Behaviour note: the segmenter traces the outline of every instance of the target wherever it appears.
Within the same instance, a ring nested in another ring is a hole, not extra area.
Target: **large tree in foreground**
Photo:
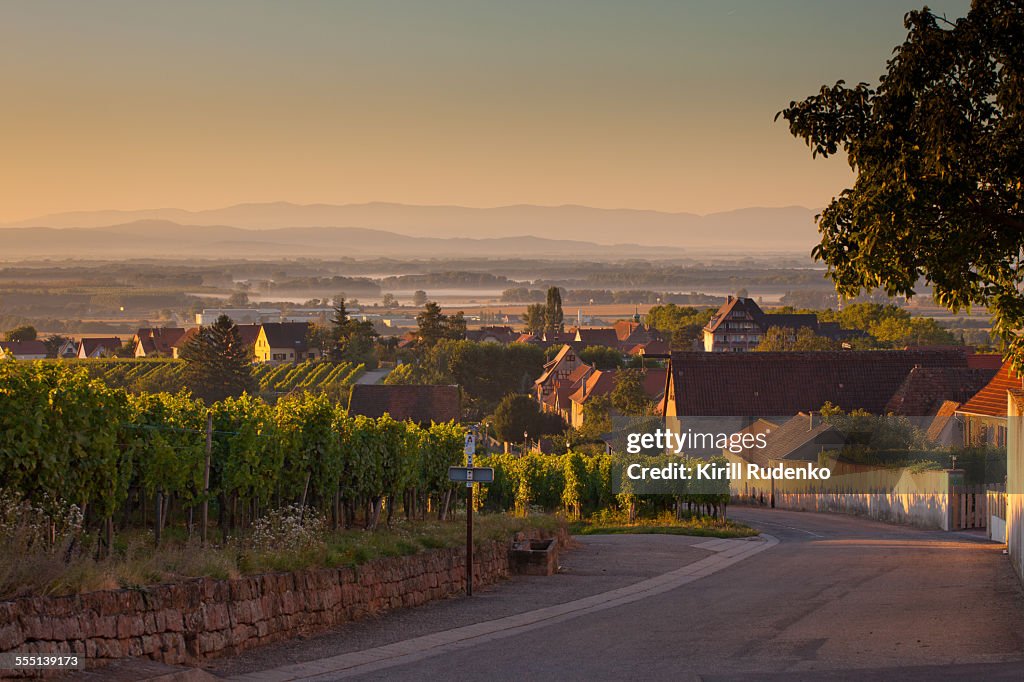
[[[816,258],[825,262],[841,296],[879,288],[891,295],[911,296],[920,280],[932,285],[936,301],[954,311],[974,305],[986,306],[993,315],[993,329],[1003,338],[1016,365],[1024,367],[1024,295],[1021,291],[1024,233],[1024,3],[1020,0],[974,0],[968,16],[952,23],[924,9],[906,15],[907,40],[895,49],[877,88],[864,83],[849,88],[841,81],[780,112],[794,135],[804,140],[816,155],[829,156],[844,151],[856,176],[855,184],[832,201],[817,219],[822,242],[813,250]]]

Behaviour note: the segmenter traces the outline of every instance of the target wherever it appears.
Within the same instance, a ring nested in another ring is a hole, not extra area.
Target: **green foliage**
[[[639,369],[622,369],[615,374],[615,386],[610,395],[611,405],[622,414],[631,416],[650,414],[654,406],[644,389],[644,372]]]
[[[616,369],[623,366],[624,360],[622,352],[613,348],[602,346],[589,346],[580,351],[579,356],[582,361],[595,367],[600,370]]]
[[[559,415],[542,412],[537,402],[527,395],[510,394],[499,402],[490,420],[499,439],[508,442],[523,442],[524,433],[533,439],[546,435],[561,433],[567,427]]]
[[[773,326],[768,328],[760,343],[754,350],[762,352],[769,351],[822,351],[839,349],[840,345],[836,342],[826,337],[816,335],[810,328],[800,327],[795,331],[789,328]]]
[[[252,391],[256,388],[252,373],[252,358],[250,349],[243,343],[237,327],[226,315],[221,315],[212,326],[202,328],[182,349],[182,356],[186,363],[183,377],[186,384],[193,394],[208,401],[214,401]]]
[[[5,488],[21,499],[50,504],[63,501],[78,505],[94,523],[119,511],[130,515],[135,505],[128,503],[129,488],[137,490],[140,502],[162,492],[166,510],[171,499],[191,510],[204,500],[216,503],[223,523],[234,526],[238,513],[253,518],[274,499],[335,511],[339,494],[353,507],[388,497],[390,509],[411,489],[426,497],[453,490],[447,479],[447,468],[462,461],[463,430],[456,424],[433,425],[428,429],[391,419],[349,418],[344,409],[324,395],[301,392],[283,398],[274,407],[248,394],[215,402],[208,408],[186,394],[131,395],[90,377],[83,365],[41,361],[33,363],[0,362],[0,478]],[[207,412],[212,420],[210,489],[204,490]]]
[[[553,286],[548,289],[546,296],[546,302],[544,314],[544,328],[547,333],[552,333],[562,331],[564,316],[562,308],[562,297],[561,292],[558,287]]]
[[[921,279],[931,287],[936,301],[955,312],[975,305],[986,306],[993,317],[993,330],[1003,339],[1018,369],[1024,364],[1024,294],[1022,290],[1021,248],[1024,244],[1024,154],[1024,131],[1019,122],[1024,100],[1024,54],[1020,49],[1024,20],[1019,3],[996,0],[976,0],[966,17],[952,24],[924,9],[906,14],[907,38],[897,49],[876,89],[864,83],[848,88],[842,80],[802,101],[794,101],[781,113],[793,135],[805,141],[814,155],[831,156],[843,151],[856,176],[853,187],[842,192],[823,211],[817,223],[822,236],[814,257],[825,262],[840,294],[851,297],[878,288],[890,295],[912,296]]]
[[[522,317],[526,332],[534,334],[539,334],[544,331],[545,323],[545,306],[540,303],[535,303],[527,306],[525,312]]]
[[[461,311],[451,316],[445,315],[442,311],[440,305],[435,302],[426,302],[423,310],[417,316],[418,333],[418,344],[429,349],[443,339],[459,340],[465,338],[466,328],[466,322]]]
[[[500,400],[509,392],[525,392],[531,387],[534,380],[541,373],[544,362],[543,351],[532,344],[514,344],[478,343],[473,341],[444,339],[429,347],[421,349],[415,362],[401,365],[391,372],[384,382],[390,384],[420,384],[459,385],[463,389],[468,409],[480,417],[494,410]]]
[[[37,338],[37,331],[35,327],[30,325],[24,325],[12,329],[7,332],[5,340],[11,342],[35,341]]]

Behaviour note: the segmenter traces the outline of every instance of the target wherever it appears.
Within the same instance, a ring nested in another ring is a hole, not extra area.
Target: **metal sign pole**
[[[466,591],[467,597],[472,597],[473,579],[473,488],[472,472],[475,449],[475,435],[471,429],[466,438],[465,451],[467,458],[468,478],[466,482],[467,496],[467,521],[466,544]]]

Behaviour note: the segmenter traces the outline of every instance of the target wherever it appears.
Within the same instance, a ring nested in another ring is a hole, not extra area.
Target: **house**
[[[459,387],[454,385],[407,385],[357,384],[352,387],[347,413],[352,416],[359,415],[375,418],[388,414],[394,419],[401,421],[409,420],[426,427],[433,423],[458,422],[461,418],[461,395]]]
[[[318,349],[310,348],[307,341],[309,326],[306,322],[298,323],[268,323],[262,324],[254,346],[255,359],[259,362],[297,362],[318,358],[320,354]]]
[[[940,447],[959,446],[963,445],[965,441],[964,436],[963,419],[957,417],[956,412],[962,404],[955,401],[944,401],[926,428],[926,438],[932,443]]]
[[[653,339],[647,342],[637,344],[628,349],[627,353],[632,356],[659,356],[666,355],[671,352],[671,347],[669,343],[660,339]]]
[[[592,346],[601,346],[620,349],[620,341],[615,329],[610,328],[577,328],[572,338],[573,345],[577,345],[581,349]]]
[[[201,327],[194,327],[186,330],[184,334],[178,338],[175,342],[171,344],[171,357],[175,359],[181,358],[183,348],[200,332]]]
[[[633,320],[619,320],[612,324],[621,348],[628,349],[640,345],[645,345],[655,342],[666,343],[665,336],[658,330],[648,325],[643,324],[634,318]]]
[[[42,341],[36,340],[29,341],[0,341],[0,357],[5,353],[11,354],[15,359],[22,360],[40,360],[48,357],[48,351],[46,346]]]
[[[1007,420],[1007,391],[1024,389],[1024,381],[1013,369],[1010,361],[1006,361],[988,383],[955,411],[955,416],[963,420],[964,444],[970,446],[992,445],[1003,448],[1006,444]]]
[[[814,413],[800,413],[774,428],[768,428],[764,430],[766,444],[764,448],[750,448],[741,453],[744,459],[761,467],[769,467],[781,462],[817,462],[820,454],[828,450],[836,450],[842,447],[845,441],[844,435]]]
[[[116,337],[101,337],[97,338],[81,338],[77,357],[81,359],[114,357],[117,352],[122,348],[122,342],[120,338]]]
[[[172,357],[174,344],[185,334],[186,330],[180,327],[168,327],[166,328],[139,328],[133,338],[132,343],[134,350],[134,357],[138,358],[149,357]]]
[[[610,395],[615,389],[620,372],[619,370],[592,370],[578,385],[569,397],[571,404],[570,424],[575,428],[582,428],[585,423],[584,412],[587,402],[597,397]],[[648,369],[643,371],[643,391],[654,404],[661,400],[665,385],[667,371],[663,369]]]
[[[73,359],[78,357],[80,344],[77,340],[69,338],[62,343],[58,349],[57,353],[57,357],[63,359]]]
[[[597,370],[590,365],[581,363],[565,379],[556,379],[554,390],[544,397],[541,406],[543,411],[556,413],[567,423],[571,423],[572,417],[572,404],[571,397],[591,374]]]
[[[573,346],[564,344],[554,358],[544,365],[543,372],[534,384],[537,401],[543,405],[546,397],[554,391],[558,382],[566,380],[583,363]]]
[[[262,325],[256,324],[238,324],[236,327],[242,342],[249,350],[249,354],[251,358],[255,358],[255,346],[260,334]]]
[[[703,329],[704,351],[709,352],[740,352],[753,350],[759,345],[770,327],[778,327],[789,330],[794,339],[799,328],[809,328],[813,333],[838,341],[862,335],[858,330],[843,330],[834,322],[818,322],[816,314],[765,314],[752,298],[729,296]]]
[[[967,367],[966,355],[961,351],[891,351],[839,351],[732,353],[674,352],[670,354],[667,382],[661,413],[667,416],[685,416],[788,417],[798,413],[818,410],[827,402],[848,411],[860,408],[874,414],[884,414],[890,401],[915,367]]]

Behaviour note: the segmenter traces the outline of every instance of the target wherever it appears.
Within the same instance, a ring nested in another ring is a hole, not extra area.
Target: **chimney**
[[[808,430],[810,431],[815,428],[815,411],[810,411],[808,415],[809,419],[809,423]]]

